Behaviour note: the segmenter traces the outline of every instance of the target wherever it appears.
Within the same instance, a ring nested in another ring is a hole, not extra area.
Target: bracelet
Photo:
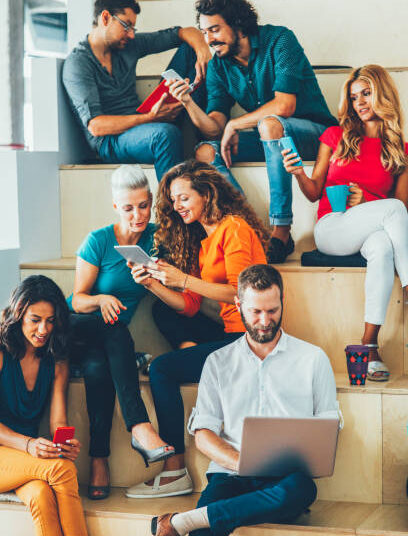
[[[185,290],[188,277],[188,273],[185,278],[184,283],[182,289],[183,293]]]
[[[26,445],[26,450],[25,448],[26,453],[29,453],[28,450],[29,445],[30,441],[31,441],[35,438],[31,437],[29,438],[28,439]]]

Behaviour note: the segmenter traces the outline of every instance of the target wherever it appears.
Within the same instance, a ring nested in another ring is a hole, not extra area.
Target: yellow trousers
[[[87,532],[84,515],[78,491],[78,485],[75,465],[69,460],[61,458],[55,459],[42,459],[33,457],[29,454],[11,448],[0,446],[0,492],[15,490],[20,499],[30,508],[34,523],[36,536],[87,536]]]

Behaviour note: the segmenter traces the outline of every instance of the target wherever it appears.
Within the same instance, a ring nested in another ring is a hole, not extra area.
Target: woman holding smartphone
[[[207,356],[212,352],[232,342],[242,335],[246,328],[234,303],[239,273],[250,264],[266,263],[265,248],[269,240],[269,234],[241,193],[235,188],[210,164],[191,160],[170,169],[160,183],[156,208],[157,230],[155,236],[155,244],[166,260],[159,260],[154,270],[136,264],[131,271],[136,281],[160,298],[153,308],[153,315],[160,330],[173,346],[174,351],[156,358],[150,366],[150,382],[162,439],[175,447],[176,456],[165,461],[164,469],[153,482],[142,483],[128,489],[127,496],[136,498],[181,495],[192,491],[192,483],[184,463],[184,410],[179,388],[182,383],[198,382]],[[199,312],[202,296],[219,302],[222,325]]]
[[[90,482],[88,492],[89,499],[104,499],[110,493],[108,458],[110,454],[110,433],[116,393],[117,394],[127,429],[131,434],[131,446],[143,456],[146,464],[164,459],[174,454],[174,449],[162,441],[152,426],[140,393],[139,380],[133,340],[127,327],[141,299],[147,292],[144,286],[135,283],[124,258],[115,250],[114,246],[138,245],[149,254],[153,244],[154,225],[150,223],[152,198],[147,179],[140,166],[125,165],[118,168],[111,176],[113,205],[119,217],[119,222],[92,232],[87,236],[77,251],[77,262],[73,294],[67,301],[73,312],[71,318],[73,344],[72,359],[81,363],[85,382],[87,405],[90,423],[90,439],[89,454],[91,458]]]
[[[79,454],[81,444],[74,438],[63,444],[58,444],[38,435],[40,421],[50,399],[50,429],[52,437],[57,428],[67,426],[66,395],[69,373],[66,359],[68,351],[69,312],[62,292],[53,281],[43,276],[31,276],[23,281],[12,294],[9,304],[4,310],[0,322],[0,492],[15,490],[20,499],[30,508],[34,523],[35,534],[39,536],[60,536],[64,535],[87,536],[87,531],[79,494],[75,466],[73,462]]]
[[[404,142],[401,108],[397,90],[391,77],[385,69],[377,65],[368,65],[354,70],[345,83],[339,110],[339,126],[328,128],[320,138],[321,144],[311,179],[307,177],[302,167],[293,165],[301,160],[289,150],[283,151],[285,169],[296,177],[305,196],[312,202],[319,200],[318,219],[314,232],[315,242],[320,251],[329,255],[348,255],[360,252],[367,260],[367,270],[365,288],[365,325],[361,341],[370,348],[367,379],[379,381],[389,380],[389,371],[378,351],[378,334],[384,322],[394,280],[394,268],[398,273],[402,287],[406,289],[408,284],[408,217],[406,208],[408,204],[408,145]],[[347,212],[332,212],[325,190],[325,186],[350,185]]]

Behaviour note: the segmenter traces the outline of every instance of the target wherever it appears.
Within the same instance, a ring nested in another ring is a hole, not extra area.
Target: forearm
[[[196,53],[205,48],[208,52],[208,45],[206,45],[205,41],[201,32],[197,28],[192,27],[179,28],[179,38],[186,43],[192,48],[193,48]]]
[[[233,471],[238,471],[239,452],[212,431],[207,429],[200,429],[195,432],[195,442],[198,449],[206,456],[219,465]]]
[[[303,170],[303,173],[295,176],[298,182],[300,188],[302,192],[309,201],[314,202],[321,198],[322,189],[321,189],[316,181],[308,177]]]
[[[177,311],[183,311],[185,307],[185,303],[182,292],[175,291],[165,286],[157,280],[154,280],[149,287],[150,291],[159,298],[170,307]]]
[[[184,106],[188,113],[190,118],[193,123],[201,132],[206,138],[211,139],[215,139],[220,138],[222,134],[223,128],[217,121],[209,116],[190,98],[188,102]]]
[[[154,119],[150,112],[146,114],[118,115],[101,115],[94,118],[88,123],[88,129],[93,136],[117,135],[122,133],[135,126],[154,121]]]
[[[190,275],[188,275],[185,288],[203,296],[218,301],[233,304],[237,292],[236,288],[229,284],[225,284],[211,283]]]
[[[287,106],[280,103],[275,99],[273,99],[252,112],[243,115],[230,121],[234,129],[239,131],[240,130],[257,127],[259,121],[264,118],[270,115],[276,115],[284,117],[289,117],[293,114],[293,110]]]
[[[73,295],[72,302],[72,306],[75,312],[80,313],[91,313],[100,309],[100,297],[103,295],[91,295],[84,293],[77,293]]]
[[[15,432],[6,426],[0,423],[0,445],[3,446],[16,449],[22,451],[26,451],[27,443],[31,436],[26,436]]]

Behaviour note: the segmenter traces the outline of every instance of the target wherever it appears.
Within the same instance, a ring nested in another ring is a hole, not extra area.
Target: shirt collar
[[[288,336],[281,327],[281,336],[277,344],[273,350],[266,357],[263,361],[270,357],[274,356],[280,352],[284,352],[287,350],[288,340]],[[260,361],[259,357],[252,351],[247,341],[246,334],[242,338],[244,347],[248,355],[253,357]]]

